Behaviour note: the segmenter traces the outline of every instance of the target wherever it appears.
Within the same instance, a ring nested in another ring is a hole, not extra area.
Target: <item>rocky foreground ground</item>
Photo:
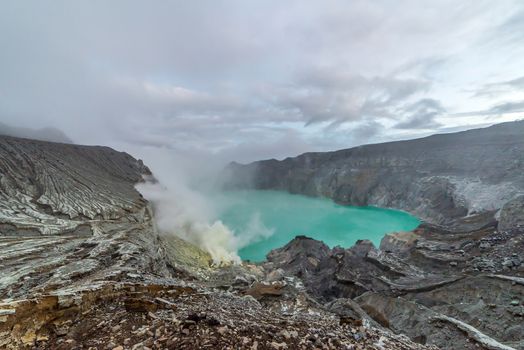
[[[305,305],[291,313],[274,310],[263,299],[263,293],[258,299],[250,295],[227,291],[220,291],[193,283],[182,286],[179,281],[172,284],[132,283],[108,283],[92,286],[85,290],[71,290],[54,293],[31,300],[6,304],[15,316],[5,319],[3,329],[11,328],[10,339],[4,339],[4,346],[15,348],[26,346],[41,349],[69,349],[74,348],[99,349],[316,349],[419,349],[409,339],[345,320],[321,309]]]
[[[463,224],[452,227],[424,224],[414,231],[387,235],[379,248],[364,240],[348,249],[338,247],[331,249],[321,242],[299,236],[284,247],[271,252],[265,263],[214,267],[208,254],[171,234],[160,234],[154,224],[154,214],[149,203],[135,190],[134,184],[152,176],[143,163],[126,154],[106,148],[58,144],[0,136],[0,348],[75,349],[430,349],[524,349],[524,197],[517,196],[505,204],[495,218],[490,211],[461,219]],[[473,228],[465,231],[456,230],[458,226]]]

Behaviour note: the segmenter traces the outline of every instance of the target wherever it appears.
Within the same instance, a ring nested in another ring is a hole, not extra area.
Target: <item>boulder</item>
[[[380,249],[384,251],[391,252],[395,251],[398,252],[403,252],[413,247],[418,237],[416,233],[412,231],[404,231],[402,232],[397,232],[386,234],[383,238],[380,243]]]
[[[499,231],[506,231],[516,229],[524,229],[524,195],[520,195],[506,203],[503,207],[500,212],[500,216],[498,226]]]

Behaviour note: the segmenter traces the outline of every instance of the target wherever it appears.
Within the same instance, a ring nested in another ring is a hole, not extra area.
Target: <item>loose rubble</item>
[[[0,324],[0,346],[14,349],[26,346],[38,349],[68,349],[80,347],[87,349],[201,349],[207,348],[234,349],[423,349],[404,337],[393,335],[384,331],[345,323],[334,315],[317,308],[314,312],[286,315],[269,310],[253,298],[240,296],[233,293],[200,288],[195,286],[122,284],[108,284],[95,289],[72,291],[68,294],[44,296],[33,300],[8,304],[15,312]],[[13,329],[9,335],[4,336],[7,327]]]

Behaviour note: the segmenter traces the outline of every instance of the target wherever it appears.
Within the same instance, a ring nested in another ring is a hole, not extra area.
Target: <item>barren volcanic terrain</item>
[[[54,143],[0,136],[0,221],[0,348],[75,349],[198,349],[206,348],[281,349],[303,348],[418,349],[423,348],[403,336],[396,335],[361,318],[347,318],[329,310],[310,297],[299,280],[294,277],[268,273],[263,267],[249,264],[213,267],[210,255],[173,235],[161,235],[156,229],[150,204],[135,190],[134,185],[152,176],[149,169],[130,155],[107,148]]]
[[[325,243],[301,236],[268,254],[266,262],[212,267],[211,255],[172,234],[157,231],[152,206],[135,188],[136,183],[155,179],[148,168],[130,155],[104,147],[80,146],[0,136],[0,348],[77,349],[198,349],[207,348],[284,349],[524,349],[524,269],[523,124],[519,122],[477,130],[385,145],[374,145],[330,153],[309,154],[282,161],[267,161],[245,166],[234,164],[227,169],[237,175],[227,186],[238,188],[268,188],[329,197],[339,202],[362,205],[371,204],[408,210],[427,221],[413,231],[387,234],[378,248],[364,239],[352,247],[329,248]]]

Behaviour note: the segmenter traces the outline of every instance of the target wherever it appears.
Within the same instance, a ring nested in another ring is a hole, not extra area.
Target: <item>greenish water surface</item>
[[[384,235],[391,232],[412,230],[418,226],[420,222],[417,218],[405,212],[374,207],[360,207],[339,205],[328,199],[320,198],[314,198],[277,191],[265,191],[252,190],[248,191],[233,191],[220,194],[217,199],[221,207],[220,220],[230,228],[238,238],[240,247],[239,254],[242,259],[256,261],[264,260],[266,254],[272,249],[284,246],[297,235],[305,235],[322,241],[331,247],[337,246],[350,247],[359,239],[370,239],[377,247]]]

